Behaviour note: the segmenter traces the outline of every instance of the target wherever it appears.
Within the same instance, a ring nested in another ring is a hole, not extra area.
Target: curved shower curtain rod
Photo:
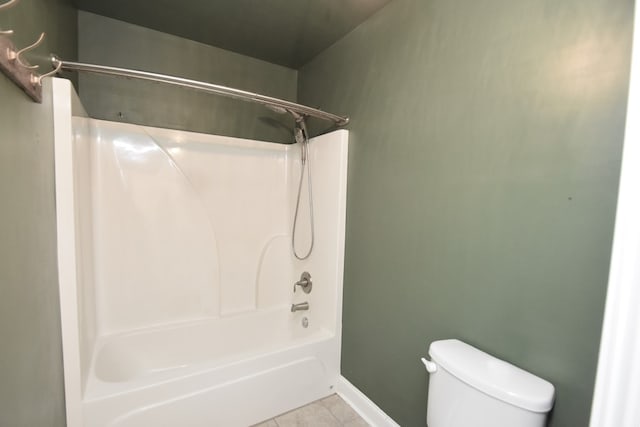
[[[52,55],[51,60],[55,72],[62,70],[86,72],[139,79],[169,84],[198,90],[203,92],[216,94],[261,104],[269,107],[273,107],[306,116],[314,117],[333,122],[340,127],[349,123],[349,118],[340,116],[317,109],[300,104],[276,98],[224,86],[173,76],[149,72],[108,66],[66,61]]]

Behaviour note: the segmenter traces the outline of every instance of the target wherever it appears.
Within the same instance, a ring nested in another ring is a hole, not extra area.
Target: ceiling
[[[296,69],[301,66],[349,32],[392,0],[108,0],[75,0],[76,6],[80,9],[193,40]]]

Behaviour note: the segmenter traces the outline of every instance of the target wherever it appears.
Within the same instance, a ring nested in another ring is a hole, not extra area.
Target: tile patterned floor
[[[284,414],[278,416],[253,427],[365,427],[369,426],[344,400],[334,393],[330,396]]]

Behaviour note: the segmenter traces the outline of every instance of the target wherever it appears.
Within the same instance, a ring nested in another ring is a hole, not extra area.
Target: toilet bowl
[[[492,356],[458,340],[452,339],[432,342],[428,352],[432,360],[421,359],[430,375],[426,422],[428,427],[542,427],[546,425],[547,416],[553,405],[554,397],[554,386],[547,381],[506,362]]]

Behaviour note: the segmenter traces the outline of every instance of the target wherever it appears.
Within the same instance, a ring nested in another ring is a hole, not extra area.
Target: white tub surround
[[[306,261],[295,260],[291,248],[291,230],[300,166],[300,145],[284,145],[87,119],[68,81],[54,78],[56,179],[60,289],[68,426],[247,426],[331,394],[339,377],[347,152],[347,131],[341,130],[310,140],[316,240],[313,253]],[[304,184],[296,244],[305,249],[310,237],[307,189]],[[312,293],[293,292],[293,284],[305,270],[313,277]],[[291,303],[309,302],[309,311],[290,312]]]

